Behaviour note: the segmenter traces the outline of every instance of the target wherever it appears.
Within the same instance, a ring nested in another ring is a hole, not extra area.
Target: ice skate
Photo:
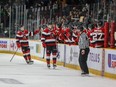
[[[29,60],[26,60],[26,63],[29,64]]]
[[[50,70],[50,64],[47,64],[47,66]]]
[[[82,75],[80,76],[89,76],[89,74],[84,72],[80,74]]]
[[[53,69],[54,69],[58,66],[56,64],[53,64]]]
[[[26,60],[26,63],[31,65],[35,62],[31,60]]]
[[[32,65],[34,62],[35,61],[30,60],[28,64]]]

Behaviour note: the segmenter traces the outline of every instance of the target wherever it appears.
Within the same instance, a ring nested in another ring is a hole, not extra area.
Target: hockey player
[[[16,37],[16,43],[18,48],[22,48],[21,49],[23,53],[23,56],[27,64],[33,64],[33,61],[31,59],[30,51],[28,39],[29,36],[32,36],[38,33],[39,31],[39,29],[38,29],[33,32],[29,32],[28,30],[24,29],[24,26],[21,26],[20,30],[17,32]]]
[[[48,28],[46,28],[43,30],[41,40],[44,48],[46,48],[46,57],[47,67],[50,68],[51,67],[50,64],[50,57],[52,52],[52,55],[53,59],[52,57],[53,63],[53,68],[57,67],[56,66],[57,58],[56,60],[57,48],[56,49],[57,44],[56,37],[54,37],[53,31],[53,27],[51,23],[49,23],[47,27]]]
[[[65,35],[64,33],[65,37],[64,40],[64,44],[68,44],[69,45],[71,41],[70,36],[71,38],[71,31],[69,27],[69,26],[65,28]]]
[[[70,33],[70,38],[69,36],[70,40],[70,44],[68,45],[77,45],[78,43],[79,35],[78,37],[79,33],[77,27],[77,25],[70,25],[71,32]]]
[[[60,28],[59,32],[60,30],[59,35],[58,39],[59,43],[64,43],[65,35],[65,30],[62,26],[62,28]]]
[[[69,44],[70,40],[69,38],[70,36],[70,30],[67,26],[66,24],[64,25],[63,26],[59,35],[59,39],[60,43]]]
[[[89,24],[88,26],[88,30],[87,34],[90,41],[90,45],[91,47],[95,47],[95,40],[94,42],[92,35],[91,37],[91,33],[95,32],[94,31],[94,26],[95,28],[94,24]]]
[[[58,34],[56,35],[58,43],[61,43],[62,41],[60,38],[61,33],[62,35],[62,23],[60,23],[56,25],[56,30],[57,28],[56,32]]]
[[[104,27],[102,26],[102,22],[100,20],[97,24],[97,28],[94,28],[91,33],[90,35],[92,38],[92,42],[94,42],[94,47],[98,48],[103,47],[104,47]]]

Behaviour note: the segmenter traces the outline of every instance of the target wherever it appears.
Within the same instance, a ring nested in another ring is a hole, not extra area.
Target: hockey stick
[[[10,60],[10,63],[12,61],[15,55],[18,50],[18,47],[17,49]]]
[[[60,59],[60,52],[58,50],[58,45],[56,46],[57,52],[56,58]]]
[[[43,60],[45,56],[45,49],[44,47],[43,54]]]

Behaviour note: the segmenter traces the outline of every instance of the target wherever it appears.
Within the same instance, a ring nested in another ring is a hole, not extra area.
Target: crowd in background
[[[31,26],[27,22],[26,27],[27,28],[29,28],[30,31],[34,30],[35,28],[39,28],[44,29],[49,22],[53,23],[63,28],[68,28],[71,30],[67,30],[71,33],[74,31],[75,27],[79,27],[78,26],[81,22],[83,24],[83,28],[86,29],[95,27],[95,28],[97,27],[97,23],[100,21],[103,27],[105,22],[109,22],[116,21],[116,14],[115,7],[116,9],[116,4],[115,0],[109,0],[111,1],[105,0],[98,0],[101,2],[87,3],[82,2],[78,4],[75,4],[74,1],[72,6],[72,4],[70,5],[69,3],[71,2],[63,3],[62,1],[58,0],[51,0],[48,2],[45,0],[43,0],[47,2],[44,2],[40,0],[38,0],[38,2],[33,0],[33,4],[32,5],[28,5],[31,3],[25,2],[20,2],[17,0],[16,1],[11,4],[12,3],[6,3],[3,5],[2,3],[0,6],[0,36],[9,37],[10,33],[12,36],[10,36],[10,37],[14,37],[16,32],[15,25],[16,19],[15,14],[16,16],[16,10],[15,6],[27,5],[26,6],[27,13],[27,17],[26,21],[27,20],[31,19],[30,20],[35,23],[32,23],[31,25],[32,27],[28,27],[28,25]],[[20,18],[19,24],[23,23],[24,19],[22,19]],[[10,12],[10,8],[11,6],[13,10],[11,10],[11,12],[15,12],[11,14]],[[37,18],[38,13],[37,12],[39,8],[39,16],[41,17]],[[10,25],[11,29],[9,32],[9,25]],[[39,18],[39,23],[37,25],[38,20]],[[24,16],[24,14],[19,15],[22,16]],[[110,26],[109,28],[109,33],[110,31]],[[11,16],[11,20],[10,18]],[[73,34],[69,34],[71,35]],[[34,22],[35,21],[37,22]]]

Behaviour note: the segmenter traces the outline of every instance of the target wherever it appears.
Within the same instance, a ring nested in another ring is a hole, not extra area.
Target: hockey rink
[[[34,64],[32,65],[27,65],[23,57],[19,56],[14,56],[13,60],[10,63],[10,60],[13,55],[14,54],[0,54],[0,87],[116,87],[116,80],[98,76],[91,74],[89,75],[91,76],[86,76],[82,77],[80,74],[81,72],[77,70],[69,69],[58,65],[56,69],[49,69],[46,67],[46,63],[38,61],[39,60],[34,60]]]

